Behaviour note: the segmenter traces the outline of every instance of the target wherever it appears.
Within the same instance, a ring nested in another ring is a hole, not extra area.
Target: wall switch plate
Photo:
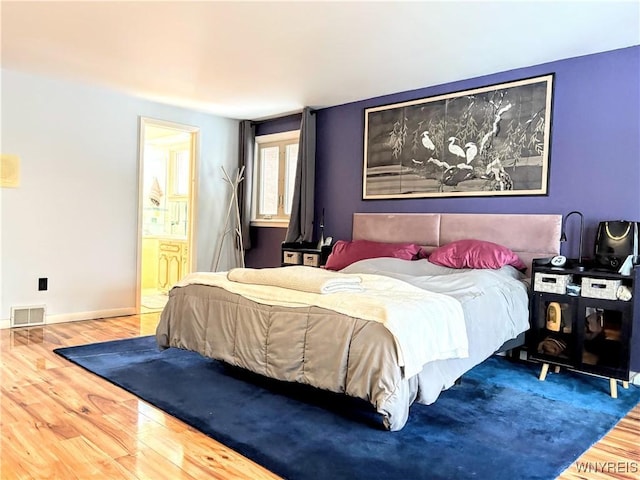
[[[48,288],[48,278],[39,278],[38,281],[38,290],[41,291],[46,291]]]

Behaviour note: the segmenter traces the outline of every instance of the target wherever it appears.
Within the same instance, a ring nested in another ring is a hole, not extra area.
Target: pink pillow
[[[432,263],[443,266],[455,268],[497,269],[505,265],[511,265],[519,270],[524,271],[527,267],[514,252],[506,247],[490,242],[472,239],[466,239],[452,242],[436,249],[429,255],[428,260]]]
[[[408,260],[412,260],[417,258],[421,248],[419,245],[408,243],[384,243],[365,240],[347,241],[339,240],[334,246],[324,268],[332,270],[339,270],[357,261],[370,258],[385,257],[393,257]]]

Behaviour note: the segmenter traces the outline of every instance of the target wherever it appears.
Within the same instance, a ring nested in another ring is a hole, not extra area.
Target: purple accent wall
[[[260,122],[256,122],[256,136],[265,135],[290,131],[299,130],[301,124],[302,114],[299,113]]]
[[[575,209],[583,213],[585,224],[583,256],[591,256],[598,222],[603,220],[622,219],[640,221],[640,45],[628,48],[558,61],[437,86],[370,99],[317,111],[316,210],[325,209],[325,235],[340,239],[350,239],[353,212],[529,213],[565,214]],[[531,196],[422,199],[362,200],[364,108],[427,97],[540,75],[555,73],[551,137],[548,196]],[[572,217],[567,223],[569,240],[562,249],[565,255],[577,257],[579,217]]]
[[[246,267],[253,268],[280,267],[281,263],[281,245],[285,238],[287,229],[275,227],[251,227],[250,232],[252,248],[245,252],[245,263]]]

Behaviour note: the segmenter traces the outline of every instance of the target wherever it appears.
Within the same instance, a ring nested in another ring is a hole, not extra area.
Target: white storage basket
[[[303,265],[307,266],[318,267],[320,262],[320,255],[315,253],[304,253],[303,256]]]
[[[299,265],[303,263],[302,252],[296,251],[289,251],[285,250],[283,253],[283,263],[289,265]]]
[[[617,291],[621,284],[621,280],[612,280],[597,278],[583,277],[582,280],[581,291],[581,295],[585,297],[615,300],[617,299]]]
[[[566,294],[568,283],[572,280],[572,275],[565,275],[551,274],[536,272],[534,280],[534,291],[561,294]]]

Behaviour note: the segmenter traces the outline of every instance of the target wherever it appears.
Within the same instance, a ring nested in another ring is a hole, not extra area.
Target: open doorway
[[[139,217],[138,282],[138,311],[142,313],[155,312],[163,309],[168,299],[168,292],[175,283],[192,270],[192,255],[194,207],[195,170],[199,128],[147,118],[140,118],[139,180]]]

